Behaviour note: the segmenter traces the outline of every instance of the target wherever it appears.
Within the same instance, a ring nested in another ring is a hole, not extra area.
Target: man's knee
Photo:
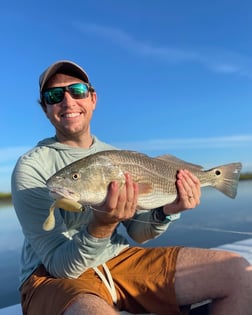
[[[245,258],[238,254],[233,252],[224,252],[226,255],[226,257],[225,262],[226,260],[225,268],[229,269],[233,276],[235,272],[236,273],[240,274],[241,273],[246,273],[246,270],[249,265],[250,265],[248,261]]]
[[[99,314],[108,315],[116,315],[118,314],[113,307],[112,307],[105,301],[101,298],[95,295],[91,294],[79,294],[71,303],[68,308],[67,308],[63,314],[64,315],[101,315]]]

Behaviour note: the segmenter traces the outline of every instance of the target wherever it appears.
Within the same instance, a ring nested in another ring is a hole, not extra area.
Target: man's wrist
[[[88,233],[94,237],[99,238],[105,238],[110,237],[113,233],[117,225],[118,224],[109,224],[101,225],[91,221],[88,226],[87,229]]]

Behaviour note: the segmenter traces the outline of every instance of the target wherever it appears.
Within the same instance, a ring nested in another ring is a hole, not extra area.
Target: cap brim
[[[43,90],[46,85],[46,84],[51,77],[57,73],[61,73],[71,75],[80,79],[87,83],[89,83],[89,79],[87,74],[84,69],[83,69],[77,64],[73,62],[66,60],[60,60],[48,67],[41,75],[39,79],[40,92],[43,91]]]

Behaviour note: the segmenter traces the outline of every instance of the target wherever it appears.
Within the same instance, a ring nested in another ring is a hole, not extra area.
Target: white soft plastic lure
[[[55,200],[52,204],[49,210],[49,214],[43,225],[43,229],[46,231],[48,231],[52,230],[55,226],[55,219],[54,212],[55,208],[61,208],[65,210],[76,212],[80,212],[84,209],[81,204],[73,200],[65,198],[62,198]]]

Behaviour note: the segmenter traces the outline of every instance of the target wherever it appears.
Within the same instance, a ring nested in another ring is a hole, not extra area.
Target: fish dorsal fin
[[[175,164],[184,168],[188,167],[187,166],[191,169],[201,170],[204,168],[201,165],[193,164],[178,158],[174,156],[169,154],[164,154],[166,155],[157,156],[156,158],[160,160],[166,161],[166,162]]]

